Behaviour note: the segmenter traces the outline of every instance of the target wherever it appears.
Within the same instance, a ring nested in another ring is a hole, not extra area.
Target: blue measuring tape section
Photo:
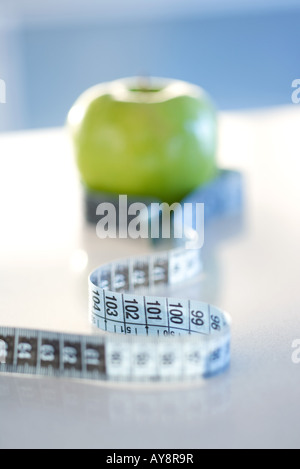
[[[220,170],[218,176],[212,181],[190,193],[187,197],[183,199],[182,203],[204,203],[205,209],[204,215],[205,219],[205,223],[207,223],[214,218],[226,216],[232,216],[240,214],[243,203],[243,178],[241,172],[230,170]],[[194,218],[192,228],[196,228],[195,218]]]
[[[160,296],[155,292],[171,287],[176,287],[197,276],[202,270],[201,249],[187,249],[183,247],[143,257],[120,260],[100,267],[89,275],[89,318],[95,329],[102,331],[91,335],[76,335],[14,328],[0,327],[0,373],[7,373],[74,378],[91,380],[137,382],[191,381],[213,376],[225,370],[230,364],[231,321],[228,314],[215,306],[200,301]],[[241,191],[242,181],[239,173],[223,171],[214,182],[189,196],[184,201],[194,203],[211,201],[209,216],[234,212],[241,209]]]

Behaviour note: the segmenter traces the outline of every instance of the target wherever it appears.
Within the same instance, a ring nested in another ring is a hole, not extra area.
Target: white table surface
[[[300,251],[299,247],[300,231],[300,164],[299,151],[300,107],[292,107],[253,112],[222,114],[220,120],[219,165],[242,170],[245,176],[245,205],[243,226],[235,233],[228,234],[226,223],[214,223],[206,233],[205,263],[206,275],[201,285],[197,284],[183,291],[181,295],[210,301],[231,313],[233,319],[232,364],[229,372],[198,385],[130,386],[75,382],[70,380],[16,377],[0,375],[0,448],[33,447],[178,448],[300,447],[300,366],[292,362],[292,342],[300,337]],[[87,227],[82,219],[80,187],[68,140],[62,129],[0,135],[0,325],[86,333],[92,332],[87,320],[87,272],[104,261],[148,251],[150,247],[143,242],[97,239],[93,228]],[[218,242],[211,243],[215,232],[221,233]]]

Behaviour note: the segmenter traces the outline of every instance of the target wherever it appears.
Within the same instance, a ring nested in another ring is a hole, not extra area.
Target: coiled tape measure
[[[198,275],[202,269],[200,250],[179,248],[141,258],[132,258],[111,263],[100,267],[89,276],[89,310],[90,320],[95,327],[106,332],[101,335],[77,335],[0,327],[0,372],[97,380],[153,382],[194,380],[212,376],[226,369],[230,362],[230,318],[228,314],[216,307],[200,301],[156,296],[152,289],[177,285]],[[232,192],[233,183],[240,189],[241,181],[238,173],[224,171],[217,186],[222,185],[222,213],[240,205],[240,190]],[[215,203],[215,207],[219,210],[220,204]]]

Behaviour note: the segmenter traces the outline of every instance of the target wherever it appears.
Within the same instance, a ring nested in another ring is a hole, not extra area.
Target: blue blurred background
[[[102,0],[0,0],[0,79],[5,80],[7,89],[7,103],[0,106],[0,131],[63,125],[68,110],[78,95],[88,87],[99,82],[126,76],[143,74],[178,78],[202,85],[210,92],[220,109],[224,110],[272,106],[291,103],[291,82],[300,76],[300,0],[171,0],[111,0],[107,3]]]

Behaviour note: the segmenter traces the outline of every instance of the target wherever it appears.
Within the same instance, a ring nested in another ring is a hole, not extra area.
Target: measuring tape
[[[108,381],[145,382],[178,381],[195,380],[212,376],[226,369],[230,362],[230,319],[227,313],[214,306],[200,301],[156,296],[155,290],[175,286],[198,275],[202,271],[201,250],[178,248],[148,256],[117,261],[100,267],[89,276],[89,313],[91,324],[105,333],[99,335],[77,335],[0,327],[0,372],[22,374]],[[232,190],[232,173],[228,173],[221,179],[224,187],[224,177],[228,182],[232,196],[227,198],[228,207],[232,207],[237,195]],[[223,186],[223,196],[226,200],[226,190]]]
[[[84,336],[20,329],[0,328],[0,371],[4,372],[36,375],[59,376],[97,380],[147,381],[184,380],[211,376],[226,368],[230,361],[230,321],[227,314],[215,307],[199,301],[143,295],[138,295],[134,292],[144,288],[150,289],[157,286],[175,285],[198,274],[202,267],[199,251],[179,249],[158,255],[112,263],[99,268],[90,275],[89,286],[90,318],[93,325],[109,333],[104,335]]]

